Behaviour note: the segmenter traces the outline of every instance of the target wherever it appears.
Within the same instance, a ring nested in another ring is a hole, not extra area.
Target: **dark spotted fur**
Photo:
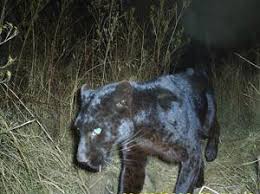
[[[186,72],[173,75],[163,76],[155,80],[142,83],[125,81],[106,85],[95,90],[88,89],[85,85],[81,89],[81,104],[79,113],[75,121],[75,125],[80,134],[80,141],[78,146],[77,157],[79,164],[95,171],[97,171],[105,166],[109,161],[111,150],[118,144],[120,148],[122,162],[119,187],[118,193],[140,193],[143,187],[145,176],[145,167],[148,156],[155,156],[166,162],[178,162],[180,165],[179,173],[174,192],[179,193],[192,193],[195,187],[201,187],[204,182],[204,167],[201,149],[201,139],[207,138],[208,141],[205,152],[206,161],[211,161],[215,159],[217,155],[219,135],[219,129],[216,118],[216,108],[213,91],[210,85],[206,74],[202,72],[198,72],[188,68]]]

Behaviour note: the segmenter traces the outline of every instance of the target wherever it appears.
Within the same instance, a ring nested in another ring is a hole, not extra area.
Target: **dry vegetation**
[[[24,18],[25,29],[11,45],[11,53],[17,57],[16,63],[8,67],[12,74],[12,79],[7,83],[0,83],[0,193],[101,193],[116,193],[120,164],[115,152],[115,160],[104,172],[97,174],[92,174],[80,169],[73,164],[73,149],[74,140],[70,126],[75,114],[76,108],[75,96],[79,87],[84,83],[94,88],[100,85],[114,81],[125,79],[147,80],[169,70],[171,52],[178,48],[182,42],[182,31],[174,27],[168,35],[168,22],[174,22],[177,27],[178,20],[175,9],[165,12],[161,9],[154,9],[151,16],[153,36],[145,33],[135,20],[132,11],[123,15],[116,12],[116,5],[112,6],[103,2],[94,1],[91,13],[94,18],[95,26],[85,34],[78,37],[73,32],[73,23],[68,12],[70,3],[64,4],[61,15],[50,24],[41,27],[41,21],[34,17],[28,21]],[[217,67],[213,74],[213,78],[216,91],[218,106],[218,113],[222,131],[219,155],[216,161],[207,164],[206,171],[206,186],[202,192],[219,193],[242,193],[246,191],[256,193],[260,186],[256,170],[257,158],[260,154],[260,75],[256,68],[250,71],[244,71],[252,67],[248,62],[237,56],[230,56],[221,67]],[[156,160],[150,160],[147,172],[145,191],[154,192],[171,191],[175,182],[177,173],[177,167],[160,163]],[[31,5],[30,15],[35,16],[42,5],[32,1]],[[259,51],[254,49],[255,61],[260,61]],[[101,6],[104,12],[98,12]],[[248,52],[240,55],[247,56]]]

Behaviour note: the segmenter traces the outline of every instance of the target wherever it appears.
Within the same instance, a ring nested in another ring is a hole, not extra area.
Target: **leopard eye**
[[[101,134],[102,130],[101,128],[96,128],[92,131],[91,136],[93,138],[96,136]]]
[[[101,128],[96,128],[93,130],[93,134],[94,133],[97,135],[101,134],[102,130]]]

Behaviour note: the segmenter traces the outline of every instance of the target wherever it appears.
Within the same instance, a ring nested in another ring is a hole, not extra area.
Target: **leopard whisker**
[[[131,149],[132,148],[137,146],[137,144],[133,144],[127,147],[123,147],[125,148],[120,149],[120,151],[130,151]]]
[[[132,135],[122,142],[122,144],[126,144],[131,141],[134,141],[139,133],[142,131],[140,130],[137,131],[137,132]]]
[[[121,145],[126,146],[131,145],[131,143],[135,142],[135,141],[139,139],[137,138],[142,138],[143,136],[144,135],[137,137]]]
[[[126,142],[122,143],[120,143],[124,146],[126,146],[132,143],[132,142],[136,142],[135,141],[142,138],[143,136],[144,138],[144,135],[140,135],[142,136],[136,137]]]

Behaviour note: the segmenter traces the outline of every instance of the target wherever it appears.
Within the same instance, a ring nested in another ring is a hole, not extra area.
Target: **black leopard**
[[[213,161],[217,155],[219,139],[219,127],[216,116],[216,106],[213,89],[205,72],[191,69],[186,70],[188,71],[172,75],[162,76],[152,81],[144,82],[123,81],[106,85],[95,90],[90,89],[86,85],[82,86],[80,93],[81,102],[79,111],[74,124],[79,133],[79,142],[77,150],[77,160],[80,165],[94,171],[98,171],[105,167],[110,161],[111,150],[116,147],[119,147],[122,161],[118,193],[140,193],[143,187],[145,176],[145,168],[148,156],[154,156],[168,163],[175,162],[179,163],[179,172],[176,184],[174,190],[175,193],[192,193],[195,187],[201,187],[204,183],[204,167],[201,143],[201,139],[207,139],[207,144],[205,150],[205,157],[207,161]]]

